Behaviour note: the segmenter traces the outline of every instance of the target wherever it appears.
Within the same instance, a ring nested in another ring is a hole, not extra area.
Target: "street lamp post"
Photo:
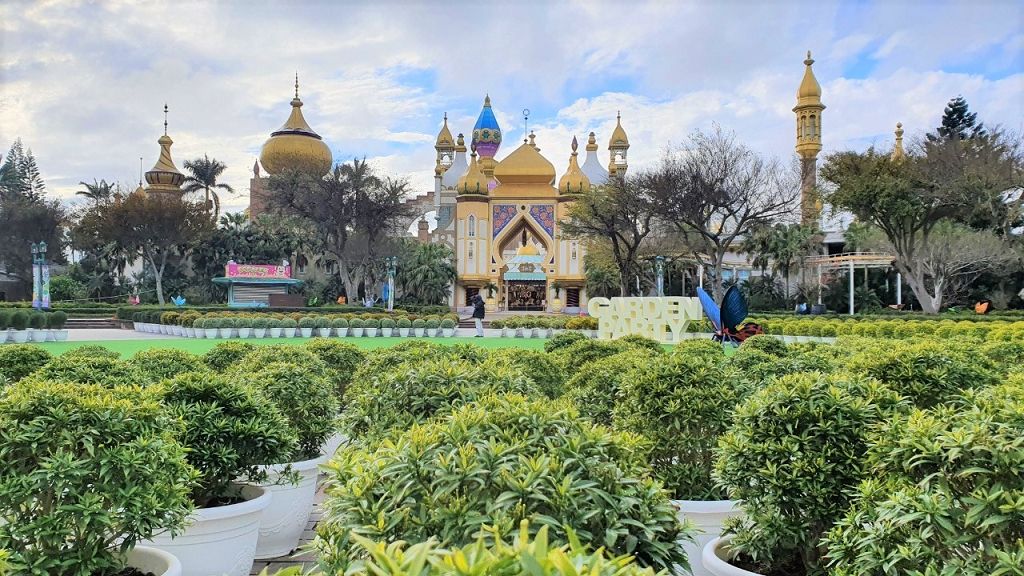
[[[665,259],[664,257],[659,255],[654,258],[654,266],[656,278],[657,296],[660,297],[664,297],[664,281]]]
[[[387,267],[388,291],[387,308],[388,312],[393,311],[395,286],[395,277],[397,265],[397,257],[393,256],[385,258],[385,260]]]
[[[50,306],[49,283],[49,272],[46,260],[47,245],[45,241],[37,243],[32,243],[31,247],[33,270],[33,308],[40,309],[48,309]]]

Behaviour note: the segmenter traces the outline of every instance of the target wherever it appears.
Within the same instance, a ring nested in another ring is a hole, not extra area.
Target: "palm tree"
[[[227,168],[225,164],[204,154],[202,159],[188,160],[184,162],[184,167],[188,173],[185,180],[184,192],[189,193],[203,191],[205,195],[205,204],[208,211],[212,208],[212,219],[216,221],[220,212],[220,199],[217,193],[217,188],[230,193],[235,193],[230,185],[216,182]]]
[[[114,193],[115,185],[108,183],[104,180],[99,180],[98,183],[95,179],[92,184],[80,181],[80,185],[85,186],[84,190],[76,191],[76,195],[80,195],[91,199],[95,204],[99,204],[110,199]]]

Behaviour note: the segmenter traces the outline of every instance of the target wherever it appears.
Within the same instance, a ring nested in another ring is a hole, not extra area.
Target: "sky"
[[[287,119],[296,71],[306,119],[330,146],[336,162],[366,157],[385,174],[408,177],[417,191],[433,189],[434,141],[446,112],[453,134],[470,132],[487,93],[505,136],[499,159],[522,141],[524,108],[539,147],[561,174],[567,165],[571,138],[596,131],[605,163],[607,142],[619,111],[630,140],[630,167],[643,169],[692,134],[717,124],[760,153],[785,159],[794,155],[795,119],[792,112],[807,50],[812,51],[826,109],[822,121],[824,152],[891,145],[896,122],[902,122],[909,139],[935,129],[947,100],[962,94],[984,123],[1024,131],[1024,2],[1010,0],[936,1],[788,1],[720,0],[712,2],[552,1],[341,2],[233,0],[219,2],[33,1],[6,0],[0,4],[0,154],[19,136],[34,153],[50,193],[74,203],[78,182],[104,179],[135,187],[141,162],[147,171],[157,160],[167,102],[175,164],[206,154],[228,164],[224,179],[237,192],[222,201],[229,212],[247,207],[249,179],[262,143]]]

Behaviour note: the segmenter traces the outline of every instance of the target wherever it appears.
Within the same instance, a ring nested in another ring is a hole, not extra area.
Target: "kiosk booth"
[[[547,288],[546,275],[543,270],[543,258],[533,247],[520,247],[514,256],[507,261],[508,268],[503,275],[503,282],[505,289],[506,311],[545,311],[547,304]]]
[[[301,280],[291,278],[291,267],[286,263],[278,265],[239,264],[230,260],[225,267],[225,276],[212,279],[214,283],[226,285],[228,290],[228,306],[239,308],[255,308],[270,306],[271,296],[288,294],[288,286],[303,284]]]

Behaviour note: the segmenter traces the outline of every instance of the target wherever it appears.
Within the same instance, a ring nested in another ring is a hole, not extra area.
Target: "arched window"
[[[577,244],[575,241],[571,243],[571,260],[576,261],[578,256],[577,251]]]
[[[474,242],[470,242],[468,245],[468,260],[472,261],[474,258]]]
[[[476,237],[476,220],[474,215],[470,215],[468,221],[468,237]],[[472,256],[469,257],[472,258]]]
[[[810,116],[809,137],[813,137],[818,135],[817,128],[816,118],[815,114]]]

